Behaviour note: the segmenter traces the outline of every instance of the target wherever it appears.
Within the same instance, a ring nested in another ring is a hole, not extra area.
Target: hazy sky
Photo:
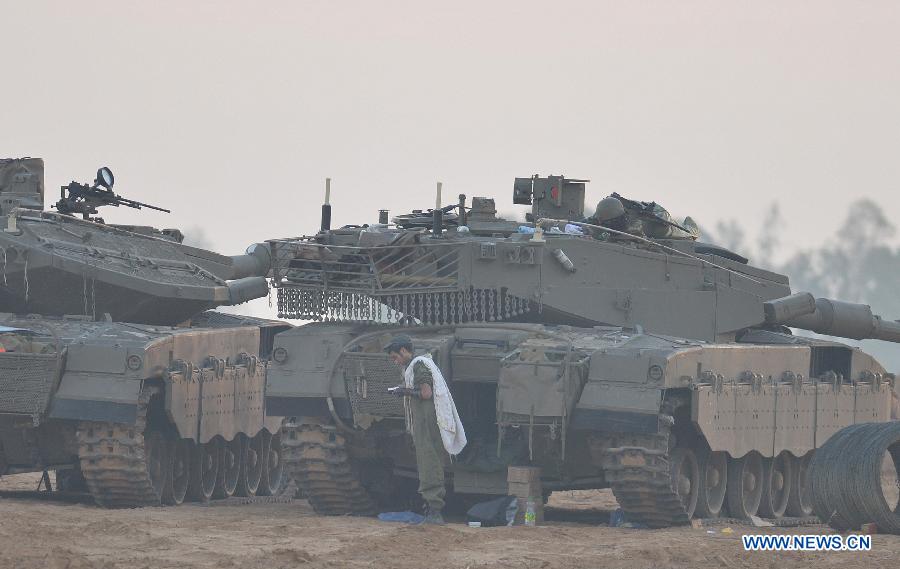
[[[4,61],[0,94],[0,156],[42,156],[46,159],[48,194],[56,200],[58,186],[73,179],[92,181],[97,166],[109,165],[116,173],[116,189],[128,197],[172,208],[173,213],[111,211],[107,221],[202,229],[222,253],[238,253],[255,240],[308,233],[317,229],[324,177],[332,176],[335,223],[374,222],[380,207],[396,213],[432,206],[434,181],[443,180],[448,203],[459,193],[497,196],[499,209],[511,211],[512,178],[542,172],[589,178],[591,202],[611,192],[661,202],[677,215],[690,214],[708,227],[722,217],[737,217],[752,230],[771,201],[780,200],[787,222],[784,239],[795,246],[815,245],[834,232],[851,200],[866,196],[878,201],[895,222],[900,200],[900,2],[725,2],[530,2],[200,2],[46,2],[2,0],[0,46]]]

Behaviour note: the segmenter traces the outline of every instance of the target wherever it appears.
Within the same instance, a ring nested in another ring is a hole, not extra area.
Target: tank
[[[159,208],[124,198],[112,192],[114,179],[109,168],[101,168],[93,185],[74,182],[62,187],[60,200],[54,205],[57,211],[44,210],[43,160],[39,159],[0,159],[0,311],[51,315],[82,314],[97,318],[109,314],[113,320],[168,325],[178,324],[207,309],[237,304],[269,294],[265,276],[269,268],[266,247],[253,246],[243,255],[227,256],[183,244],[181,231],[175,229],[160,230],[150,227],[107,224],[95,215],[100,207]]]
[[[266,416],[264,405],[265,371],[275,333],[291,327],[285,323],[222,314],[206,309],[266,295],[267,247],[252,249],[245,255],[230,257],[182,244],[180,230],[114,225],[94,216],[100,206],[162,209],[115,195],[111,170],[101,167],[93,185],[72,183],[64,187],[55,212],[43,210],[43,162],[39,159],[0,160],[0,264],[0,474],[56,471],[58,490],[88,490],[98,504],[109,507],[136,507],[242,495],[273,494],[282,484],[281,417]]]
[[[815,449],[848,424],[889,421],[894,378],[871,355],[842,343],[793,334],[792,327],[852,338],[900,339],[898,323],[874,315],[869,307],[792,292],[788,277],[755,267],[739,254],[702,241],[692,219],[677,222],[657,203],[631,200],[613,193],[590,218],[584,215],[585,180],[536,176],[514,180],[513,202],[531,206],[523,222],[497,218],[494,199],[479,197],[447,207],[397,216],[394,222],[330,228],[330,206],[324,206],[322,230],[307,237],[269,241],[280,317],[313,321],[277,334],[267,377],[266,401],[269,412],[291,418],[284,440],[286,465],[319,513],[365,514],[415,503],[416,460],[405,427],[402,401],[386,392],[403,378],[382,350],[394,334],[409,334],[417,354],[429,354],[444,372],[470,441],[466,449],[445,467],[453,504],[507,491],[507,466],[541,466],[543,490],[610,488],[630,521],[656,527],[687,523],[695,517],[806,517],[813,514],[805,476]]]

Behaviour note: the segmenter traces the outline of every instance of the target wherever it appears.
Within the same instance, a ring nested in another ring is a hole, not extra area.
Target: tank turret
[[[181,231],[173,229],[108,224],[97,216],[100,207],[126,207],[167,211],[160,207],[132,200],[113,192],[114,178],[109,168],[100,168],[93,184],[71,183],[62,187],[60,200],[54,204],[56,212],[43,209],[43,160],[29,159],[0,160],[0,203],[4,211],[0,223],[0,312],[37,313],[48,315],[79,314],[99,318],[107,314],[114,320],[150,324],[179,324],[209,308],[240,303],[267,295],[268,246],[252,247],[245,255],[227,256],[183,244]]]
[[[852,338],[873,337],[896,342],[895,324],[876,317],[859,306],[835,301],[818,300],[815,310],[795,315],[792,321],[768,317],[769,303],[791,295],[788,277],[750,265],[745,257],[702,241],[691,218],[677,223],[660,204],[631,200],[615,194],[604,200],[600,218],[583,216],[585,180],[536,176],[515,179],[513,202],[532,205],[525,224],[497,218],[491,199],[476,197],[465,229],[449,224],[439,236],[428,230],[426,222],[417,227],[359,226],[324,232],[308,238],[271,241],[275,285],[278,289],[281,315],[326,320],[365,319],[373,315],[389,320],[408,316],[427,324],[506,321],[590,326],[605,325],[639,327],[649,331],[708,341],[732,340],[744,330],[781,324]]]

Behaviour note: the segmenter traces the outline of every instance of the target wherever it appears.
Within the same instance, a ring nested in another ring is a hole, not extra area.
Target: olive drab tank
[[[841,343],[792,334],[791,327],[839,336],[900,341],[900,324],[874,315],[869,307],[792,293],[788,277],[755,267],[737,253],[701,241],[693,220],[677,221],[658,204],[611,195],[593,216],[584,216],[585,180],[536,176],[515,180],[513,202],[532,206],[524,222],[498,219],[493,198],[476,197],[469,208],[463,195],[458,204],[396,217],[392,226],[383,214],[378,224],[330,228],[330,205],[323,208],[322,231],[307,237],[270,241],[279,317],[315,321],[278,334],[267,375],[267,409],[292,419],[285,437],[287,467],[320,513],[371,513],[379,508],[408,506],[415,493],[416,463],[405,429],[403,403],[386,389],[401,382],[401,372],[381,350],[394,334],[411,336],[416,353],[431,355],[446,377],[470,441],[465,451],[445,469],[454,496],[505,494],[508,465],[540,465],[544,490],[610,487],[630,520],[655,527],[688,522],[693,517],[805,517],[812,511],[805,484],[807,467],[816,448],[846,424],[888,421],[894,378],[870,355]]]
[[[44,211],[44,183],[42,159],[0,159],[0,410],[0,474],[56,470],[58,489],[88,490],[98,504],[110,507],[130,507],[241,495],[270,494],[281,488],[281,418],[264,414],[265,367],[275,333],[291,327],[283,323],[223,314],[206,310],[267,295],[268,246],[252,247],[246,255],[230,257],[182,244],[180,231],[108,224],[95,216],[101,206],[163,209],[121,197],[112,191],[114,180],[109,168],[101,168],[93,185],[74,183],[64,186],[55,211]]]
[[[93,185],[71,183],[63,188],[55,211],[44,211],[43,161],[39,159],[0,159],[0,311],[53,315],[84,314],[96,318],[108,314],[117,321],[175,325],[206,309],[240,303],[269,294],[265,278],[269,265],[266,247],[253,247],[247,254],[230,257],[183,244],[179,230],[158,230],[151,227],[111,225],[94,216],[102,206],[162,209],[118,196],[112,190],[114,180],[108,168],[101,168]]]

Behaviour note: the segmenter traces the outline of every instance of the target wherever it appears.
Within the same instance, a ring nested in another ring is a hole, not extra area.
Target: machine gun
[[[114,177],[109,167],[103,167],[98,170],[94,185],[81,184],[74,181],[67,185],[61,187],[61,198],[54,206],[60,213],[68,215],[81,214],[84,220],[91,220],[90,216],[98,213],[98,207],[107,206],[124,206],[136,209],[146,208],[169,213],[170,210],[125,198],[113,192]],[[92,220],[102,223],[102,219],[96,218]]]
[[[395,216],[392,221],[398,226],[404,229],[423,228],[431,228],[433,224],[435,209],[429,209],[425,211],[419,210],[412,210],[412,213]],[[452,211],[460,207],[457,203],[440,208],[438,217],[441,219],[444,226],[458,226],[459,215]]]

